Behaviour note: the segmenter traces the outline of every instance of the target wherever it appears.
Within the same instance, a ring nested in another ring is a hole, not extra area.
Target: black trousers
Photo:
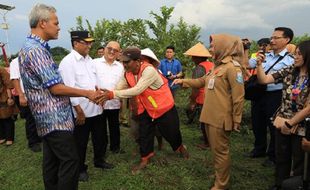
[[[291,169],[292,169],[293,173],[294,176],[301,175],[303,174],[304,160],[304,153],[301,147],[301,143],[302,137],[295,135],[284,135],[279,131],[281,130],[276,129],[276,134],[275,138],[276,144],[276,176],[275,174],[276,181],[276,185],[280,186],[283,181],[284,180],[289,178]],[[292,164],[292,159],[293,161],[293,167]]]
[[[20,111],[20,113],[21,117],[25,119],[26,139],[27,137],[28,143],[28,147],[31,147],[35,145],[36,144],[41,143],[41,138],[38,136],[36,127],[35,120],[33,116],[29,107],[30,106],[21,106],[19,102],[19,98],[18,96],[14,96],[14,99]]]
[[[86,118],[85,123],[84,125],[75,126],[74,133],[74,135],[77,147],[80,160],[79,165],[79,172],[83,172],[87,170],[87,165],[85,164],[87,147],[88,142],[90,133],[91,133],[91,138],[93,146],[94,154],[94,164],[100,164],[104,161],[104,157],[106,152],[107,142],[106,134],[106,130],[105,129],[102,125],[103,125],[103,118],[102,113],[101,115],[93,116],[95,117]]]
[[[253,131],[255,139],[254,146],[254,153],[258,154],[267,153],[270,160],[275,161],[275,128],[272,123],[270,119],[279,107],[281,103],[282,91],[278,90],[279,91],[266,92],[264,96],[260,99],[256,101],[252,101],[251,108],[251,114]],[[270,139],[268,147],[267,145],[267,128],[269,128],[270,134]]]
[[[72,132],[66,131],[54,131],[43,137],[43,175],[45,190],[78,190],[78,172],[79,160],[75,142]]]
[[[108,124],[109,131],[110,149],[111,151],[115,151],[120,149],[120,133],[119,114],[119,109],[115,109],[111,110],[104,110],[103,113],[104,122],[103,120],[103,126],[107,131],[107,122]],[[107,133],[105,133],[106,137],[104,138],[107,138]]]
[[[14,141],[15,131],[15,126],[14,121],[10,116],[9,118],[1,119],[0,120],[0,140]]]
[[[159,131],[164,138],[171,146],[173,150],[174,151],[175,151],[179,148],[182,143],[182,138],[181,133],[179,127],[179,119],[177,111],[175,107],[174,107],[160,117],[156,119],[153,121],[146,111],[142,113],[142,114],[138,116],[139,124],[139,132],[140,136],[139,137],[140,151],[141,157],[144,157],[148,155],[153,152],[154,152],[154,138],[156,131],[156,127],[158,127]]]

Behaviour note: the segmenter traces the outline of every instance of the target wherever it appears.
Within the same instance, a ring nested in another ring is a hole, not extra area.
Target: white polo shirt
[[[96,79],[95,72],[91,57],[87,55],[85,58],[76,51],[72,49],[71,53],[64,57],[59,66],[59,71],[61,75],[66,86],[82,89],[89,90],[95,90],[96,83]],[[86,117],[92,117],[101,114],[103,110],[102,107],[95,104],[91,102],[86,98],[82,97],[71,97],[70,99],[73,106],[80,105]],[[76,113],[73,107],[74,117]]]
[[[124,69],[123,65],[119,62],[115,61],[111,64],[107,63],[104,57],[100,58],[98,58],[93,60],[94,65],[96,74],[97,83],[99,88],[104,89],[110,90],[111,91],[115,89],[122,76],[124,75]],[[120,109],[120,100],[118,99],[107,100],[104,106],[104,109]]]
[[[23,93],[24,93],[24,88],[23,83],[21,79],[19,68],[19,66],[18,57],[14,59],[13,59],[10,64],[10,79],[12,80],[14,79],[18,79],[20,82],[20,86]]]

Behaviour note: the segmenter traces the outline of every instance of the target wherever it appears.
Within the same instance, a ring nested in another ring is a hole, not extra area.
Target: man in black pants
[[[24,93],[24,89],[23,84],[20,78],[20,75],[18,63],[18,58],[14,58],[10,64],[10,78],[18,95],[14,97],[15,102],[19,108],[21,117],[25,119],[26,121],[25,123],[26,135],[28,142],[28,148],[34,152],[40,152],[41,150],[41,145],[40,147],[41,140],[37,133],[35,121],[34,117],[33,117],[28,105],[27,104],[27,100]]]
[[[251,153],[252,158],[263,156],[267,153],[268,159],[262,164],[267,167],[274,166],[275,160],[275,128],[272,124],[270,119],[279,107],[281,102],[283,84],[279,83],[275,84],[267,84],[267,89],[264,95],[259,99],[252,102],[252,107],[251,111],[253,131],[255,138],[254,148]],[[293,64],[294,60],[287,52],[286,45],[292,40],[293,36],[293,32],[290,28],[282,27],[277,27],[274,31],[270,40],[270,46],[272,51],[265,53],[266,58],[263,64],[263,67],[266,72],[278,59],[283,58],[275,64],[269,72],[270,74],[283,68],[289,66]],[[249,64],[250,68],[256,68],[256,59],[250,59]],[[267,128],[269,128],[270,134],[270,141],[267,147]]]

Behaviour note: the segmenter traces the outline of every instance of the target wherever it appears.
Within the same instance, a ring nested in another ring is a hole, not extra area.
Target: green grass
[[[170,146],[165,141],[163,151],[156,151],[156,155],[148,167],[139,174],[135,176],[131,174],[131,167],[135,164],[139,162],[139,156],[136,145],[130,137],[128,128],[121,128],[121,139],[122,147],[127,153],[118,155],[111,154],[108,150],[107,161],[116,165],[115,169],[111,170],[101,170],[93,167],[92,162],[93,154],[91,142],[89,144],[87,158],[87,162],[89,169],[90,181],[79,184],[79,190],[108,190],[159,189],[172,189],[189,190],[208,189],[212,186],[214,178],[212,160],[210,150],[203,151],[194,146],[200,142],[200,131],[196,124],[184,125],[185,118],[184,113],[180,110],[181,124],[181,129],[184,143],[187,147],[191,155],[190,160],[184,160],[170,150]],[[24,121],[19,119],[16,123],[16,140],[13,146],[10,147],[0,146],[0,189],[13,190],[39,190],[44,189],[43,184],[41,167],[42,161],[42,153],[33,153],[27,148],[25,134]],[[261,164],[265,158],[255,159],[247,158],[243,155],[252,149],[253,136],[247,125],[249,119],[248,113],[245,113],[243,127],[240,133],[232,133],[231,138],[231,154],[232,158],[231,181],[231,190],[265,190],[274,182],[273,169],[264,168]]]

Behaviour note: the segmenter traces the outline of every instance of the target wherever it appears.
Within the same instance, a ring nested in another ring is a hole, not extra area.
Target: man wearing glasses
[[[283,85],[282,83],[273,83],[267,85],[267,89],[264,95],[259,99],[252,102],[252,120],[253,130],[255,138],[254,148],[252,151],[252,157],[258,157],[263,156],[267,153],[268,159],[262,164],[265,166],[274,166],[275,162],[275,136],[279,137],[281,135],[279,131],[275,131],[275,129],[270,120],[270,119],[280,105],[281,102],[282,92],[281,92]],[[294,60],[287,52],[286,45],[290,43],[293,38],[293,32],[290,28],[282,27],[276,27],[270,39],[270,47],[272,51],[265,53],[265,60],[263,63],[263,68],[265,72],[272,67],[268,74],[271,74],[281,69],[289,66],[293,64]],[[249,65],[251,68],[255,68],[257,63],[255,59],[249,59]],[[270,141],[267,147],[267,127],[269,127],[270,133]]]
[[[95,69],[97,83],[99,88],[104,89],[110,90],[114,90],[117,84],[120,80],[124,73],[124,68],[122,64],[116,60],[118,57],[121,49],[119,43],[115,41],[110,41],[105,48],[104,56],[93,61]],[[110,146],[110,150],[114,153],[125,153],[120,147],[120,126],[119,121],[120,103],[120,99],[111,99],[113,100],[106,101],[102,108],[104,108],[103,113],[103,124],[105,139],[107,139],[107,122],[109,128]]]
[[[85,164],[87,145],[90,132],[91,134],[94,151],[94,166],[98,168],[107,169],[113,168],[113,165],[105,162],[104,158],[106,150],[106,139],[103,126],[102,108],[82,97],[70,98],[73,109],[75,120],[74,136],[77,144],[80,159],[79,172],[79,181],[88,181],[87,165]],[[68,86],[83,89],[95,89],[96,85],[96,79],[94,71],[94,68],[91,57],[88,55],[94,39],[90,37],[89,31],[71,31],[71,42],[73,49],[61,62],[59,66],[59,70],[64,82]]]

